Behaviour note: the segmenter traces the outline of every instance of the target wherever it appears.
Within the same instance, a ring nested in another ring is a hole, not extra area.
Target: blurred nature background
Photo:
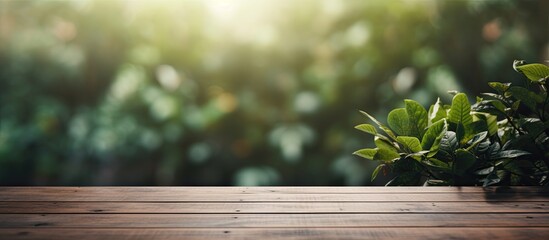
[[[0,185],[375,185],[386,181],[370,182],[370,174],[376,164],[351,155],[355,150],[372,145],[371,138],[352,127],[367,121],[357,110],[364,110],[383,120],[391,108],[403,106],[403,98],[411,98],[427,106],[439,97],[448,104],[451,98],[447,90],[459,90],[473,96],[488,89],[488,81],[521,81],[523,77],[512,70],[512,61],[543,62],[549,58],[549,1],[474,0],[469,1],[401,0],[344,0],[156,1],[137,0],[53,1],[0,0]]]

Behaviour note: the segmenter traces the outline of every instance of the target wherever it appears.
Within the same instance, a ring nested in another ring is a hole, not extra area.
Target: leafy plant
[[[514,68],[529,79],[525,87],[513,86],[509,83],[492,82],[488,84],[497,92],[493,93],[483,93],[472,106],[465,93],[455,93],[451,105],[445,105],[438,99],[428,110],[415,101],[406,99],[404,108],[392,109],[387,118],[388,127],[366,112],[360,111],[376,125],[362,124],[354,127],[374,136],[375,148],[358,149],[354,154],[364,158],[381,162],[372,173],[372,181],[381,171],[385,174],[390,173],[395,176],[386,185],[481,185],[485,186],[497,184],[516,185],[547,185],[549,172],[549,98],[547,92],[548,87],[549,67],[541,64],[523,64],[523,61],[515,61]]]

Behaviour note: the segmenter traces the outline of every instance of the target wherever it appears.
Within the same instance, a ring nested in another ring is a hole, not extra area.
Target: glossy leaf
[[[485,115],[486,119],[486,123],[488,128],[488,132],[490,136],[497,134],[498,127],[497,122],[497,116],[489,114]]]
[[[399,135],[403,136],[407,136],[411,135],[410,132],[410,125],[408,113],[407,113],[406,109],[402,108],[398,108],[393,110],[388,114],[388,118],[387,121],[389,126],[393,131]]]
[[[375,118],[369,114],[363,111],[359,111],[360,113],[364,115],[377,125],[378,125],[378,127],[386,133],[390,138],[395,139],[396,139],[396,137],[394,133],[390,129]]]
[[[503,150],[505,151],[501,151],[496,154],[492,155],[492,159],[497,159],[510,158],[514,158],[526,155],[529,155],[530,153],[525,151],[519,150]]]
[[[361,124],[356,126],[355,125],[355,129],[357,129],[364,132],[374,135],[378,134],[374,126],[370,124]]]
[[[488,135],[488,133],[486,130],[475,135],[474,136],[474,137],[467,143],[471,145],[466,149],[469,150],[470,150],[477,146],[480,143],[485,140]]]
[[[447,113],[446,110],[440,100],[440,98],[437,98],[437,100],[435,104],[431,105],[430,109],[429,107],[428,117],[428,121],[429,125],[431,125],[442,119],[447,117]]]
[[[416,153],[422,151],[422,148],[419,139],[415,137],[404,136],[400,136],[398,137],[397,138],[397,142],[404,146],[404,148],[409,150],[412,153]]]
[[[405,108],[408,115],[409,121],[409,128],[410,132],[409,136],[413,136],[421,139],[423,136],[428,123],[428,116],[426,109],[422,105],[415,101],[408,99],[405,102]]]
[[[483,182],[483,187],[487,187],[498,183],[501,181],[501,178],[497,175],[495,171],[494,171],[484,179],[480,181]]]
[[[475,174],[480,175],[487,175],[493,172],[495,168],[494,166],[490,166],[490,167],[482,169],[476,171]]]
[[[446,172],[450,172],[451,170],[450,166],[449,164],[435,158],[430,158],[422,162],[430,167],[434,167],[440,170],[442,170]]]
[[[439,159],[447,161],[453,159],[454,153],[458,146],[458,142],[456,133],[451,131],[446,131],[440,143],[439,152],[444,158],[439,158]]]
[[[507,91],[507,90],[511,84],[509,83],[493,82],[489,82],[488,85],[492,88],[499,92],[499,93],[503,93],[503,92]]]
[[[374,155],[374,160],[389,161],[400,157],[398,150],[393,144],[387,141],[377,137],[375,137],[374,142],[377,147],[377,152],[375,156]]]
[[[391,142],[379,137],[375,137],[374,140],[375,145],[379,148],[389,149],[395,151],[395,152],[398,151],[397,147]]]
[[[533,64],[527,64],[519,66],[516,66],[516,70],[522,73],[530,80],[534,82],[538,82],[543,79],[549,76],[549,67],[546,67],[548,66],[541,64],[535,63]]]
[[[471,107],[466,95],[463,93],[458,93],[458,94],[454,96],[449,114],[448,115],[448,121],[452,122],[456,124],[461,124],[465,126],[469,124],[473,121],[472,117],[470,113],[471,109]]]
[[[371,149],[367,148],[365,149],[361,149],[354,152],[353,154],[370,160],[374,160],[374,157],[378,150],[379,149]]]
[[[390,149],[383,148],[379,148],[377,152],[374,157],[374,160],[378,160],[386,162],[394,160],[400,158],[400,156],[397,152]]]
[[[535,112],[536,110],[537,112],[536,106],[537,102],[542,102],[544,98],[540,98],[538,95],[531,91],[523,87],[514,86],[509,89],[509,91],[513,97],[521,101],[522,105],[523,104],[531,110]]]
[[[447,130],[447,123],[445,119],[442,119],[430,126],[424,135],[421,142],[422,149],[429,150],[430,150],[430,152],[429,156],[434,156],[438,151],[440,144],[441,141],[445,134]]]

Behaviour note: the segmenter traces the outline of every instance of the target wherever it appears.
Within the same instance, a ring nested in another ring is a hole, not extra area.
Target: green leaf
[[[453,159],[455,148],[456,150],[458,146],[458,142],[456,133],[451,131],[446,131],[443,138],[441,140],[439,149],[439,153],[442,157],[438,157],[439,159],[449,161]]]
[[[486,121],[488,128],[488,132],[490,136],[497,134],[498,129],[497,120],[497,116],[489,114],[485,114],[487,115],[483,115],[486,117]]]
[[[518,101],[515,101],[512,105],[511,109],[514,111],[517,111],[520,105],[521,101],[520,100],[516,100]]]
[[[535,64],[529,64],[518,66],[516,66],[516,70],[521,73],[525,75],[527,78],[533,82],[538,82],[543,79],[549,76],[549,68],[545,65],[537,63],[533,63]]]
[[[535,112],[537,111],[536,104],[538,102],[543,102],[543,98],[542,98],[533,92],[523,87],[515,86],[514,86],[509,89],[509,91],[513,97],[514,97],[527,107],[532,111]]]
[[[424,161],[423,162],[423,163],[431,167],[438,168],[436,169],[442,170],[446,172],[450,172],[450,166],[449,164],[435,158],[430,158]]]
[[[391,138],[396,140],[396,137],[394,133],[387,127],[379,121],[369,114],[363,111],[359,111],[359,112],[367,117],[372,121]]]
[[[422,149],[419,139],[415,137],[404,136],[400,136],[398,137],[397,138],[397,142],[401,144],[407,149],[412,153],[420,152]]]
[[[495,159],[514,158],[526,155],[529,155],[530,153],[525,151],[519,150],[504,150],[506,151],[501,151],[496,154],[491,156],[491,158],[495,160]]]
[[[380,148],[394,150],[392,151],[398,152],[398,150],[396,146],[391,142],[379,137],[374,137],[374,142],[377,147]]]
[[[375,136],[377,133],[377,132],[374,126],[370,124],[361,124],[356,126],[355,125],[355,129],[357,129],[364,132],[371,134]]]
[[[440,98],[437,98],[437,100],[435,104],[431,105],[428,112],[428,121],[429,125],[431,125],[440,120],[447,117],[447,113],[446,110],[440,100]]]
[[[490,167],[482,169],[476,171],[475,174],[480,175],[487,175],[493,172],[495,168],[494,166],[490,166]]]
[[[441,119],[429,127],[425,134],[424,135],[421,142],[422,149],[429,150],[430,150],[430,152],[428,156],[434,156],[438,151],[440,144],[441,141],[445,134],[447,130],[447,123],[445,119]]]
[[[427,180],[424,184],[424,186],[449,186],[450,184],[449,185],[448,181],[441,180],[435,179],[431,179]]]
[[[398,108],[393,110],[388,114],[388,118],[387,121],[390,128],[399,135],[407,136],[410,135],[410,126],[409,117],[407,112],[406,109],[402,108]]]
[[[381,138],[377,137],[374,138],[375,145],[376,145],[378,150],[374,157],[374,160],[389,161],[400,157],[398,150],[393,144]]]
[[[493,82],[489,82],[488,85],[492,88],[499,92],[499,93],[503,93],[503,92],[507,91],[507,90],[511,84],[509,83]]]
[[[385,167],[385,164],[381,164],[377,166],[374,170],[371,177],[371,181],[373,182],[377,176],[380,170],[384,167]]]
[[[463,93],[459,93],[453,97],[451,108],[448,114],[448,121],[452,122],[456,124],[461,124],[465,126],[469,124],[473,121],[471,114],[470,116],[471,107],[466,95]]]
[[[506,106],[499,100],[490,100],[486,102],[492,105],[498,110],[503,113],[505,113]]]
[[[422,105],[415,101],[408,99],[405,102],[405,108],[408,115],[409,122],[410,132],[409,136],[413,136],[421,139],[423,136],[428,123],[428,115],[426,109]]]
[[[365,148],[367,149],[361,149],[354,152],[353,154],[370,160],[374,160],[374,157],[378,150],[377,148],[375,149],[371,149]]]
[[[387,162],[396,159],[400,158],[400,155],[396,152],[392,150],[384,148],[379,148],[375,156],[374,155],[374,160],[378,160]]]
[[[527,130],[528,134],[534,138],[536,138],[542,133],[549,129],[549,120],[545,122],[540,122],[542,121],[538,118],[525,118],[521,120],[521,125]]]
[[[477,146],[480,143],[485,140],[488,135],[488,132],[486,131],[484,131],[477,134],[468,142],[471,145],[466,149],[469,150],[470,150]]]
[[[459,175],[463,175],[469,168],[473,166],[476,161],[476,157],[471,153],[463,149],[457,149],[456,151],[456,155],[454,165],[455,169],[455,173]]]
[[[483,187],[487,187],[491,185],[499,183],[501,180],[501,179],[496,173],[496,171],[494,171],[484,179],[480,181],[483,182]]]
[[[472,127],[473,131],[477,133],[480,132],[484,131],[488,131],[489,136],[493,136],[493,135],[497,134],[498,129],[497,122],[497,116],[486,113],[481,112],[477,112],[474,114],[475,122],[474,121],[472,125],[474,125]],[[476,124],[476,126],[475,127],[475,123],[482,123],[480,124]]]

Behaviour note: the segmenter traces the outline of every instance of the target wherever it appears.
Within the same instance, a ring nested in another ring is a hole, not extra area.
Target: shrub
[[[475,104],[471,105],[465,93],[455,93],[451,105],[445,105],[439,99],[427,109],[413,100],[404,100],[404,108],[393,109],[388,115],[386,126],[366,112],[360,111],[376,125],[362,124],[354,127],[374,136],[375,148],[358,149],[354,154],[364,158],[381,162],[372,173],[372,180],[381,172],[395,175],[386,185],[496,185],[547,185],[549,172],[549,97],[547,91],[548,87],[549,67],[542,64],[523,64],[523,61],[515,61],[514,66],[515,70],[525,75],[529,79],[524,86],[513,86],[509,83],[490,82],[489,86],[496,92],[482,94],[482,97],[477,97]]]

